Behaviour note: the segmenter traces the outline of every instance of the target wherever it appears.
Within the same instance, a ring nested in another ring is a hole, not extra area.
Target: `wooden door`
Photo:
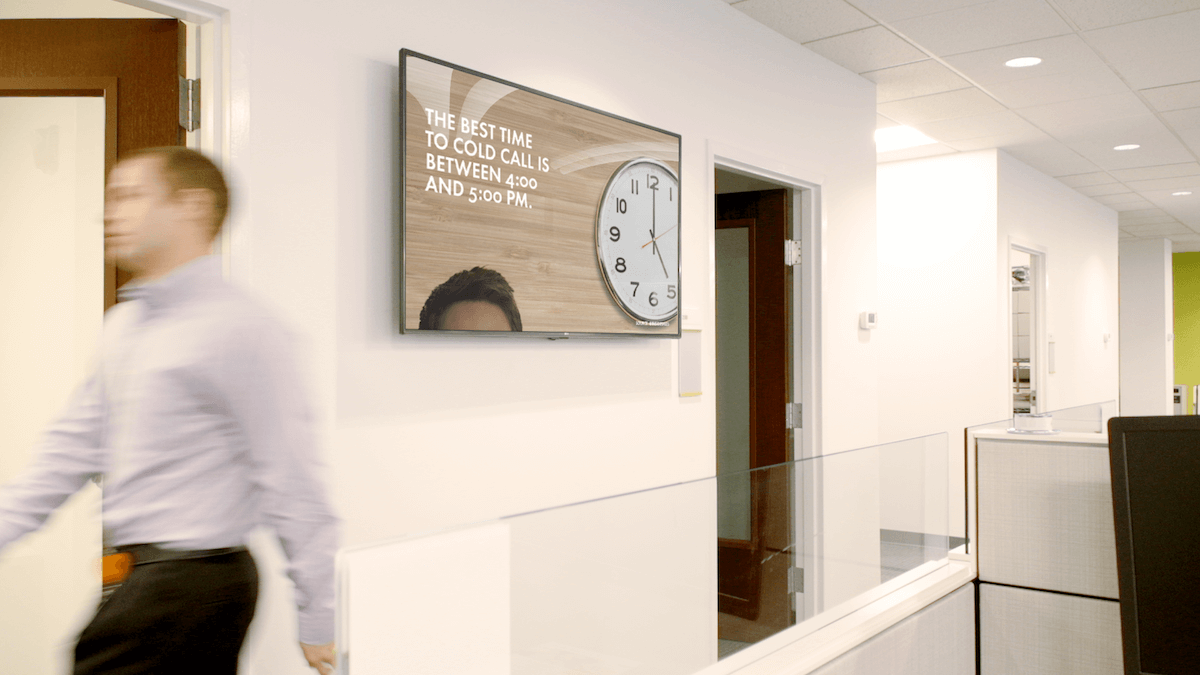
[[[791,269],[783,263],[791,213],[791,191],[782,189],[717,195],[717,229],[745,229],[748,246],[748,321],[749,344],[747,368],[749,376],[749,539],[722,538],[718,542],[719,594],[719,636],[724,639],[753,643],[794,624],[795,616],[788,578],[793,562],[790,467],[767,468],[791,461],[792,433],[786,426],[786,407],[790,397],[791,313]]]
[[[185,133],[178,121],[179,78],[186,73],[184,25],[176,19],[0,19],[0,96],[104,96],[110,116],[106,118],[106,171],[124,154],[142,147],[184,144]],[[105,266],[105,308],[116,302],[116,289],[129,278],[111,266]]]

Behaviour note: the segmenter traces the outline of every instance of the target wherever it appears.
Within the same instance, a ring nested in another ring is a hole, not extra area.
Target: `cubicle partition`
[[[807,636],[836,629],[839,622],[948,565],[947,436],[941,434],[665,486],[346,549],[339,559],[339,671],[344,675],[399,672],[539,675],[564,672],[662,675],[731,672]]]
[[[968,446],[977,467],[978,513],[976,541],[980,584],[979,604],[980,674],[999,675],[1017,672],[1035,675],[1118,675],[1121,671],[1121,645],[1115,548],[1106,425],[1116,410],[1114,401],[1049,412],[1049,430],[1018,432],[1012,418],[968,429]]]

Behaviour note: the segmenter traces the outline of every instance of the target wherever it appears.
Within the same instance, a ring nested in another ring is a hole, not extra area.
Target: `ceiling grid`
[[[732,6],[787,37],[876,83],[879,127],[911,126],[935,141],[925,145],[878,153],[881,162],[990,148],[999,148],[1119,213],[1121,239],[1170,237],[1176,251],[1200,250],[1200,0],[790,0],[728,0]],[[1006,67],[1007,60],[1027,56],[1041,57],[1041,64],[1025,68]],[[1130,143],[1141,147],[1130,150],[1113,149]]]

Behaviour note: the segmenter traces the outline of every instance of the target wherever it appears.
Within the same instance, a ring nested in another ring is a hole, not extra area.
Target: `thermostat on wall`
[[[859,327],[863,330],[870,330],[877,327],[877,312],[861,312],[859,318]]]

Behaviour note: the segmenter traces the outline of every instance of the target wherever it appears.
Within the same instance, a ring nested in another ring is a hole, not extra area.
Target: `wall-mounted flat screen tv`
[[[678,337],[680,333],[680,136],[403,49],[400,53],[401,117],[401,332],[449,335],[523,335],[541,337],[608,336]]]

